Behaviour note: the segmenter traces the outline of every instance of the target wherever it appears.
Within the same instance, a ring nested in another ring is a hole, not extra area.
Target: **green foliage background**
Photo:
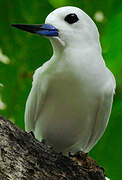
[[[10,60],[10,64],[5,64],[0,61],[0,82],[5,86],[2,88],[0,88],[0,96],[6,105],[6,109],[0,111],[0,113],[15,122],[15,124],[24,129],[24,115],[25,103],[29,92],[31,87],[32,75],[35,69],[40,66],[49,59],[52,54],[52,49],[50,43],[47,39],[18,30],[11,27],[11,24],[14,23],[40,24],[44,22],[45,17],[53,10],[58,7],[66,5],[71,5],[79,7],[85,11],[93,20],[94,18],[94,14],[98,11],[102,11],[104,15],[104,19],[101,23],[94,20],[98,27],[100,34],[100,38],[102,46],[103,52],[103,56],[107,65],[112,72],[115,76],[117,82],[116,95],[115,95],[113,107],[108,127],[106,131],[103,136],[99,142],[93,149],[89,154],[94,158],[105,168],[107,175],[112,180],[118,180],[122,179],[122,123],[121,125],[122,117],[122,68],[121,51],[120,46],[121,38],[122,16],[121,12],[122,8],[121,0],[101,0],[103,1],[95,0],[57,0],[30,0],[0,0],[0,48],[5,56],[6,54]]]

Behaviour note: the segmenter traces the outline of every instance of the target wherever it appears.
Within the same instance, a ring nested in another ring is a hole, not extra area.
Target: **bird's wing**
[[[86,149],[87,152],[90,151],[90,150],[97,142],[103,134],[105,129],[107,126],[109,118],[111,111],[113,99],[113,96],[115,92],[116,83],[114,77],[112,73],[110,72],[109,80],[105,86],[103,92],[103,93],[101,97],[101,99],[99,99],[98,106],[96,110],[96,117],[93,125],[92,134],[89,140],[88,145]]]
[[[26,103],[25,114],[25,129],[27,132],[34,131],[35,125],[39,115],[41,111],[44,104],[44,100],[47,92],[47,79],[44,79],[43,81],[43,74],[42,67],[38,69],[37,69],[35,73],[34,74],[33,79],[32,88],[29,95]]]

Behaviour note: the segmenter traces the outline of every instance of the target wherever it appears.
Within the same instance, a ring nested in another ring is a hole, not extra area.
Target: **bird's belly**
[[[75,151],[81,150],[85,151],[86,148],[91,135],[92,134],[93,124],[94,118],[95,120],[96,112],[93,110],[96,109],[97,103],[97,98],[92,94],[87,94],[91,92],[85,91],[81,87],[76,85],[71,87],[65,84],[64,86],[60,87],[61,83],[60,85],[52,87],[47,94],[44,105],[36,124],[35,133],[37,139],[41,138],[45,139],[51,144],[59,151],[64,151],[62,152],[68,151],[77,152]]]

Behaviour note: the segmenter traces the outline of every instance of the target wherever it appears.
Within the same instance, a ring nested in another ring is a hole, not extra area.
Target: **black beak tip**
[[[29,25],[21,24],[11,24],[11,26],[16,28],[19,29],[26,31],[32,32],[31,31],[28,26]]]
[[[22,24],[11,24],[12,27],[21,28]]]
[[[16,24],[11,24],[12,27],[16,27]]]
[[[17,24],[11,24],[11,26],[16,28],[20,29],[19,25]]]

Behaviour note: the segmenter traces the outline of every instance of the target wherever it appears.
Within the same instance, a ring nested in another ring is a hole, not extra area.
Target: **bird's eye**
[[[78,21],[79,20],[76,14],[72,13],[73,14],[68,14],[65,18],[64,20],[70,24],[72,24]]]

